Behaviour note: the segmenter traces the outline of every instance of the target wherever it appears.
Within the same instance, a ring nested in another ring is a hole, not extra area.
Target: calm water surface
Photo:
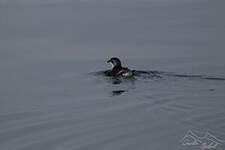
[[[225,37],[224,2],[220,1],[164,1],[97,1],[93,2],[87,1],[31,1],[22,0],[18,1],[0,1],[0,128],[0,150],[9,150],[120,150],[201,150],[201,144],[186,146],[182,145],[183,138],[188,131],[202,137],[208,132],[218,139],[225,140],[225,80],[224,41]],[[120,56],[124,65],[141,72],[133,79],[114,79],[106,76],[102,73],[110,67],[106,62],[110,56]],[[225,144],[221,140],[219,145],[214,149],[225,150]],[[194,139],[187,139],[188,143]]]

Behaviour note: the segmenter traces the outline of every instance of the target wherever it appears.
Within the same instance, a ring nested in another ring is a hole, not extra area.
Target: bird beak
[[[110,63],[111,61],[112,60],[108,60],[107,63]]]

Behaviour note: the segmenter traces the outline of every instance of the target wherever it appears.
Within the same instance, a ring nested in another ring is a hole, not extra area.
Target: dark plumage
[[[111,64],[113,68],[112,69],[109,73],[110,76],[115,76],[115,77],[119,76],[128,77],[132,77],[133,75],[133,71],[130,70],[130,69],[122,67],[121,62],[118,58],[114,57],[112,58],[106,62]]]

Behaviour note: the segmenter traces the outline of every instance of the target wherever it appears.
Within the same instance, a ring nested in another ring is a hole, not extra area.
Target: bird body
[[[130,69],[122,67],[121,62],[118,58],[114,57],[112,58],[106,62],[109,63],[112,65],[112,69],[109,73],[110,76],[118,77],[119,76],[128,77],[132,77],[133,75],[133,71],[130,70]]]

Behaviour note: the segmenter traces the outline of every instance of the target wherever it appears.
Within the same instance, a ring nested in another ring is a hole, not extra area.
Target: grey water
[[[163,0],[93,0],[76,1],[68,0],[40,0],[0,0],[0,150],[7,150],[129,150],[163,150],[167,149],[180,150],[199,150],[204,148],[205,144],[219,144],[209,149],[225,150],[225,81],[225,36],[224,1],[216,0],[212,1],[204,0],[173,0],[169,1]],[[123,65],[137,71],[133,79],[107,77],[103,72],[111,68],[106,62],[109,58],[115,56],[119,57],[122,61]],[[195,134],[210,141],[202,141],[193,145],[182,142],[192,142]],[[188,133],[188,139],[183,140]]]

